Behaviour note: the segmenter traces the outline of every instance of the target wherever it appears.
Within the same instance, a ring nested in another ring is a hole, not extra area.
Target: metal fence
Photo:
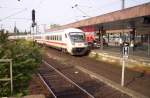
[[[11,86],[10,90],[11,88],[11,93],[13,93],[13,81],[12,68],[12,59],[0,59],[0,62],[5,63],[6,62],[7,63],[8,62],[10,66],[9,69],[10,67],[10,77],[8,78],[4,78],[0,79],[0,81],[10,81],[11,82]]]

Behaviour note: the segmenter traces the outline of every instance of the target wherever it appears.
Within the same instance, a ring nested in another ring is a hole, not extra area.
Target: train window
[[[60,40],[62,40],[62,36],[60,34]]]
[[[54,40],[56,40],[56,36],[54,34]]]
[[[54,41],[54,37],[53,35],[53,39]]]
[[[61,41],[61,36],[59,34],[59,41]]]
[[[60,34],[60,42],[62,40],[62,36]]]
[[[51,36],[49,36],[49,40],[51,40]]]
[[[67,34],[65,34],[66,39],[67,38]]]
[[[53,40],[53,36],[51,36],[51,40]]]
[[[59,40],[59,36],[57,34],[57,40]]]
[[[57,35],[57,39],[59,42],[59,35]]]
[[[56,34],[56,40],[58,40],[58,36]]]
[[[51,41],[52,40],[52,36],[50,36]]]

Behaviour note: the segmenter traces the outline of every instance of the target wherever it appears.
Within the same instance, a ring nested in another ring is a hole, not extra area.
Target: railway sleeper
[[[63,97],[64,96],[69,96],[82,95],[84,93],[74,88],[72,89],[67,89],[63,91],[58,91],[56,92],[57,96]],[[71,98],[71,97],[70,96],[70,98]]]

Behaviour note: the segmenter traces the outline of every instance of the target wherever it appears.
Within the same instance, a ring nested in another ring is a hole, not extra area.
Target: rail
[[[67,77],[62,73],[58,70],[45,61],[43,59],[42,61],[43,63],[47,65],[54,70],[68,81],[77,87],[91,98],[96,98],[88,92],[77,84]]]
[[[50,87],[48,85],[43,78],[39,72],[38,74],[37,74],[44,84],[47,88],[49,92],[53,95],[54,98],[58,98],[57,97]]]

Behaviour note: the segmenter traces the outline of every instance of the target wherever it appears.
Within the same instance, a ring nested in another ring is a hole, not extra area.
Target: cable
[[[10,22],[11,21],[18,21],[16,22],[20,21],[18,22],[25,21],[31,21],[31,19],[23,18],[9,18],[6,20]]]
[[[89,17],[90,17],[90,16],[78,7],[78,4],[74,4],[76,5],[72,6],[72,8],[77,8],[77,10],[78,10],[83,14]]]
[[[148,1],[144,0],[146,1],[142,0],[126,0],[126,4],[127,2],[126,7],[127,8],[140,5],[143,4],[150,2],[150,0],[149,1],[147,0]]]
[[[45,0],[41,0],[37,6],[36,7],[37,10],[42,4]]]
[[[27,8],[26,8],[22,10],[14,13],[0,20],[0,22],[13,16],[15,16],[27,10]]]
[[[12,7],[6,7],[0,6],[0,8],[12,9],[26,9],[24,8],[14,7],[10,8]]]
[[[85,15],[89,17],[91,17],[83,11],[78,7],[77,8],[78,10]]]
[[[94,4],[95,6],[96,3],[92,0],[87,0],[90,2]],[[102,10],[97,7],[94,7],[98,10],[96,11],[100,11]]]

